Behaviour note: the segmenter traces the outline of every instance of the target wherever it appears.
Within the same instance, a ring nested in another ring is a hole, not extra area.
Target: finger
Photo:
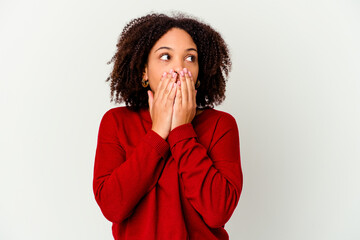
[[[152,109],[151,111],[153,103],[153,94],[151,90],[149,90],[147,91],[148,95],[148,100],[149,110],[151,114]]]
[[[188,90],[186,80],[187,70],[185,67],[183,71],[184,73],[184,75],[181,80],[181,90],[183,105],[186,105],[188,101]]]
[[[195,82],[191,73],[191,71],[188,71],[188,75],[190,79],[190,85],[191,83],[190,87],[194,92],[195,90]]]
[[[168,96],[168,100],[172,105],[173,103],[174,102],[177,91],[177,87],[178,87],[176,83],[172,83],[172,85],[171,83],[172,87]]]
[[[166,78],[168,73],[165,71],[160,78],[160,80],[156,90],[156,92],[160,92],[159,91],[162,87],[162,86],[164,83],[165,78]]]
[[[189,92],[188,95],[189,93],[188,98],[189,96],[188,102],[189,100],[190,104],[193,104],[194,103],[195,91],[195,85],[193,80],[192,75],[190,71],[188,71],[187,78],[186,77],[187,81],[187,84]]]
[[[195,109],[197,106],[196,102],[197,90],[193,91],[195,92],[194,95],[193,101],[195,105]]]
[[[176,84],[177,85],[176,90],[176,95],[175,102],[177,105],[181,107],[182,103],[182,99],[181,88],[181,84],[179,80]]]
[[[158,91],[159,91],[159,99],[163,99],[164,95],[167,96],[169,91],[167,90],[168,88],[169,83],[171,79],[171,74],[167,72],[166,72],[166,76],[164,76],[162,83],[162,84]],[[163,74],[164,75],[165,75],[165,73]]]
[[[187,90],[186,100],[184,96],[185,101],[187,101],[187,103],[191,105],[193,103],[192,99],[193,99],[192,83],[192,79],[190,75],[191,74],[189,70],[188,69],[185,75],[185,82]]]
[[[169,97],[169,95],[171,92],[177,77],[177,73],[173,72],[170,80],[168,84],[167,88],[164,92],[164,97]]]

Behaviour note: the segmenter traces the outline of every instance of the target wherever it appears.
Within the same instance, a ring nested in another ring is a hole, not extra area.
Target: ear
[[[143,74],[143,79],[148,80],[148,75],[147,64],[145,64],[145,66]]]

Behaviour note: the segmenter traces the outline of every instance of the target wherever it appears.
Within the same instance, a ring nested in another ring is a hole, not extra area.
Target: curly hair
[[[155,43],[167,32],[173,28],[178,28],[187,32],[192,38],[197,47],[198,53],[199,72],[198,79],[201,83],[197,90],[196,103],[198,108],[212,108],[216,105],[220,104],[225,98],[225,90],[227,78],[231,67],[231,61],[227,45],[219,33],[211,27],[195,18],[183,13],[176,13],[171,16],[163,14],[152,13],[145,16],[131,20],[124,28],[119,38],[117,45],[117,50],[113,57],[107,64],[114,62],[114,66],[112,71],[106,81],[111,81],[110,85],[111,91],[111,102],[115,100],[116,103],[120,103],[125,102],[126,106],[135,111],[141,108],[148,108],[148,98],[147,91],[149,87],[145,88],[142,86],[141,81],[148,58],[149,53]]]

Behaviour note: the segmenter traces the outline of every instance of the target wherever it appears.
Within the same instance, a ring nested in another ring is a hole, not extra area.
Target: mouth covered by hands
[[[185,68],[176,73],[172,68],[169,72],[164,72],[158,85],[154,95],[149,89],[148,94],[149,109],[153,124],[152,125],[152,130],[156,132],[164,139],[166,139],[170,131],[179,126],[184,124],[191,123],[196,113],[196,95],[195,84],[191,72]]]
[[[191,122],[195,116],[196,112],[196,93],[194,81],[192,77],[191,72],[185,68],[179,72],[179,78],[176,84],[177,88],[175,97],[174,104],[172,119],[171,130],[181,125],[186,124]]]

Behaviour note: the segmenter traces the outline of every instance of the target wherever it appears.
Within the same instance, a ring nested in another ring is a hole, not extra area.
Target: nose
[[[177,57],[175,58],[174,56],[173,60],[173,64],[172,69],[178,73],[179,75],[180,73],[183,69],[185,66],[183,61],[181,57]]]
[[[173,68],[175,72],[176,71],[179,75],[180,73],[183,69],[182,65],[181,67],[175,67]]]
[[[175,70],[173,71],[177,73],[176,81],[180,80],[180,72],[184,69],[178,65],[177,66],[173,66],[172,69]]]

